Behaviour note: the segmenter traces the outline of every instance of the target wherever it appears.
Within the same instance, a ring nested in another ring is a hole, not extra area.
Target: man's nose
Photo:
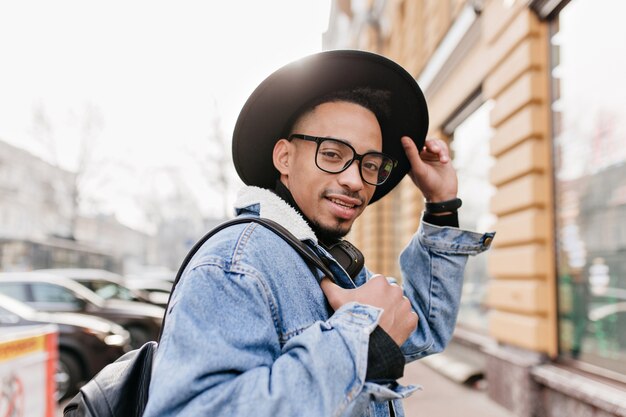
[[[364,184],[360,172],[360,168],[359,163],[361,162],[354,160],[346,170],[338,174],[338,182],[343,186],[347,187],[351,191],[359,191],[364,188]]]

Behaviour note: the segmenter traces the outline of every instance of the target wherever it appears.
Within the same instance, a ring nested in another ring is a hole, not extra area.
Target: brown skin
[[[401,140],[403,146],[411,165],[411,169],[408,174],[414,183],[420,190],[428,202],[438,202],[450,200],[456,198],[458,189],[458,182],[455,170],[450,162],[449,150],[446,143],[438,139],[426,139],[425,144],[421,152],[418,152],[416,144],[407,136],[403,136]]]
[[[316,143],[307,141],[280,139],[275,146],[273,156],[274,164],[280,174],[280,179],[290,191],[305,216],[318,227],[340,236],[347,234],[356,218],[361,214],[374,194],[375,187],[362,181],[357,161],[340,174],[331,174],[321,171],[315,164]],[[350,143],[359,154],[371,151],[382,151],[382,134],[375,115],[367,109],[357,104],[339,101],[321,104],[298,120],[294,126],[293,133],[342,139]],[[399,286],[390,283],[380,274],[356,289],[343,289],[326,278],[320,284],[331,306],[336,310],[351,302],[369,305],[382,309],[379,325],[398,345],[402,345],[417,326],[418,318]],[[402,143],[411,165],[409,175],[429,202],[445,201],[456,197],[457,189],[456,173],[451,165],[446,143],[438,140],[428,140],[420,153],[412,140],[403,136]]]
[[[280,179],[290,191],[305,216],[315,225],[326,230],[336,232],[337,236],[342,236],[348,233],[354,221],[364,210],[375,191],[375,186],[363,182],[360,176],[358,163],[354,163],[346,170],[338,174],[331,174],[321,171],[315,164],[316,143],[307,141],[279,139],[274,149],[274,164],[280,173]],[[372,112],[356,104],[344,102],[322,103],[297,122],[293,129],[295,133],[324,137],[330,137],[344,140],[351,144],[359,154],[371,151],[382,151],[382,134],[376,118]]]
[[[384,312],[380,317],[378,325],[400,346],[417,327],[418,318],[409,301],[404,295],[401,287],[390,283],[383,275],[377,274],[369,279],[365,284],[355,289],[344,289],[331,282],[328,278],[324,278],[320,284],[331,307],[336,310],[347,303],[354,302],[381,308]]]

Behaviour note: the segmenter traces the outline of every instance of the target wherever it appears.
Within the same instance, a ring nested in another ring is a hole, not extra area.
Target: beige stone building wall
[[[536,351],[545,352],[553,356],[557,355],[556,283],[554,259],[553,194],[551,156],[550,101],[548,46],[548,28],[521,2],[506,8],[501,1],[491,1],[484,14],[483,35],[489,54],[489,72],[483,83],[485,97],[494,99],[495,105],[491,115],[491,123],[495,130],[491,145],[491,154],[497,159],[489,178],[498,190],[491,202],[491,209],[499,218],[497,228],[499,235],[489,259],[489,270],[496,279],[489,286],[489,305],[493,309],[490,322],[491,334],[499,340]]]
[[[490,118],[494,133],[490,150],[496,161],[490,173],[490,182],[498,189],[490,204],[491,210],[498,218],[496,239],[488,257],[489,272],[493,279],[489,284],[488,305],[490,309],[489,334],[496,340],[553,356],[557,355],[557,334],[554,253],[549,95],[548,42],[547,24],[540,22],[524,1],[493,0],[489,1],[388,0],[381,20],[387,19],[375,35],[369,32],[359,47],[383,54],[400,63],[417,79],[463,9],[469,5],[482,9],[478,17],[478,38],[462,51],[462,55],[436,87],[427,91],[430,120],[429,136],[445,137],[442,132],[444,125],[474,92],[481,91],[484,100],[492,99],[494,103]],[[371,207],[355,226],[350,239],[364,251],[369,266],[375,271],[398,277],[397,258],[403,246],[418,227],[424,201],[410,180],[406,178],[393,193]]]

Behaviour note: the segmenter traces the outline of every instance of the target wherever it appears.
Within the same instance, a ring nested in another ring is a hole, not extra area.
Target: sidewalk
[[[489,399],[486,392],[464,386],[447,378],[419,361],[406,365],[405,376],[399,381],[404,385],[408,384],[421,385],[424,389],[415,393],[404,401],[405,415],[409,417],[516,417],[513,413]]]

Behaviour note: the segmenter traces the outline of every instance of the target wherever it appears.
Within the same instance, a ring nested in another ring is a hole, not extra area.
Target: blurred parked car
[[[132,273],[125,275],[125,279],[129,280],[133,280],[146,279],[151,280],[164,281],[173,283],[176,277],[177,271],[172,271],[166,268],[158,268],[145,269],[136,271]]]
[[[165,281],[157,279],[143,278],[126,278],[124,282],[127,287],[133,290],[141,293],[145,297],[149,299],[151,303],[165,307],[167,304],[171,290],[173,285],[173,281]]]
[[[129,340],[129,333],[120,326],[110,321],[88,315],[73,313],[52,313],[40,312],[25,304],[10,297],[0,294],[0,328],[34,325],[52,323],[57,325],[59,333],[58,337],[59,355],[55,377],[57,386],[56,397],[60,400],[76,393],[81,382],[90,379],[105,366],[113,361],[130,349]]]
[[[60,276],[71,279],[86,287],[106,300],[113,299],[144,302],[157,305],[164,306],[159,298],[151,298],[148,292],[144,292],[139,289],[128,288],[122,276],[105,270],[97,269],[69,268],[61,269],[45,269],[33,271],[40,273],[47,273]]]
[[[144,303],[111,299],[107,301],[85,287],[69,279],[56,275],[33,272],[20,272],[10,273],[0,273],[0,292],[30,305],[38,310],[50,312],[70,312],[83,313],[98,316],[112,321],[124,327],[130,332],[131,346],[136,349],[148,341],[157,339],[165,309],[160,307]]]

